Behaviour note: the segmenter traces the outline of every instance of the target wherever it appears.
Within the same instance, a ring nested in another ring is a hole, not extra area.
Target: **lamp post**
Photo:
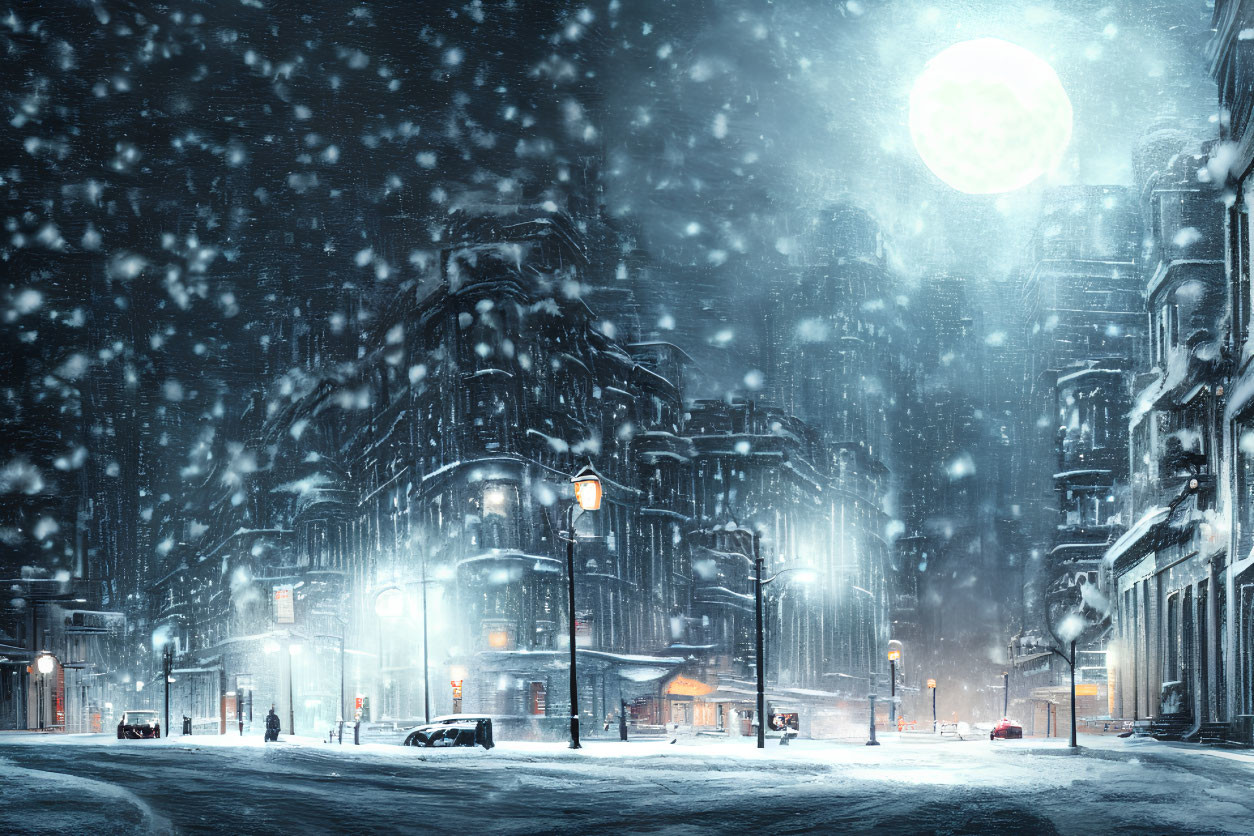
[[[422,628],[423,642],[422,653],[424,696],[424,722],[430,724],[429,656],[428,627],[428,606],[426,564],[426,551],[424,547],[421,565],[422,613]]]
[[[1072,638],[1069,643],[1069,655],[1064,653],[1052,645],[1048,646],[1049,651],[1063,659],[1069,665],[1070,683],[1070,735],[1069,748],[1078,748],[1077,737],[1075,664],[1076,646],[1076,639]]]
[[[890,649],[888,652],[888,659],[890,663],[890,728],[896,725],[896,699],[895,695],[896,673],[896,666],[901,654],[899,649]]]
[[[1009,672],[1003,672],[1003,687],[1004,691],[1003,702],[1003,717],[1008,719],[1008,706],[1009,684]]]
[[[294,717],[294,668],[293,661],[294,657],[300,653],[302,648],[301,644],[294,644],[289,641],[287,649],[288,687],[289,731],[289,735],[295,736]]]
[[[1056,626],[1052,622],[1048,625],[1056,642],[1069,646],[1069,654],[1064,652],[1054,643],[1044,644],[1045,649],[1062,659],[1068,664],[1070,680],[1070,706],[1071,710],[1069,747],[1073,749],[1077,748],[1076,686],[1075,682],[1076,670],[1076,643],[1088,625],[1080,612],[1072,612],[1062,619]],[[1031,646],[1042,646],[1038,641],[1028,645],[1021,639],[1018,643],[1018,647]]]
[[[574,525],[576,504],[581,512],[599,510],[602,497],[602,484],[596,471],[589,465],[583,468],[570,479],[574,485],[575,501],[568,506],[566,536],[566,553],[568,616],[570,711],[570,749],[580,749],[577,669],[574,563],[574,554],[576,538]]]
[[[806,575],[810,581],[817,577],[817,571],[808,567],[787,567],[768,578],[763,578],[763,570],[764,562],[760,552],[761,532],[742,529],[733,529],[738,534],[752,534],[752,557],[742,552],[733,552],[750,563],[753,569],[755,613],[755,645],[757,729],[756,742],[757,748],[761,749],[765,747],[765,685],[763,591],[765,587],[789,572],[797,572]]]
[[[48,653],[43,653],[36,659],[36,669],[39,675],[38,684],[39,697],[38,702],[38,726],[40,730],[45,729],[46,703],[45,695],[47,690],[46,678],[55,668],[55,657]]]
[[[936,733],[937,729],[937,718],[936,695],[937,684],[935,679],[927,679],[927,687],[932,693],[933,732]]]
[[[163,730],[166,737],[170,736],[169,704],[170,700],[170,688],[173,660],[173,645],[167,640],[163,645],[162,654],[164,716],[163,719],[164,723]]]

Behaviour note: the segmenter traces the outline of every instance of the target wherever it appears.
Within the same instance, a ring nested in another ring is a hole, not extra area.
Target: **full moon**
[[[1019,190],[1055,167],[1070,141],[1073,123],[1072,105],[1053,67],[1028,50],[1000,39],[986,38],[955,43],[932,58],[914,83],[909,100],[909,127],[915,147],[928,168],[947,185],[968,194],[992,194]]]

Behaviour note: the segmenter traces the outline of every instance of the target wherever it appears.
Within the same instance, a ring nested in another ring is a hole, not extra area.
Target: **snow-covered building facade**
[[[1144,269],[1149,338],[1140,366],[1149,370],[1136,378],[1137,389],[1128,419],[1130,468],[1129,529],[1104,555],[1115,581],[1113,600],[1118,650],[1112,706],[1115,717],[1153,719],[1184,733],[1229,716],[1224,688],[1223,614],[1226,610],[1224,525],[1216,513],[1223,444],[1223,396],[1227,365],[1223,344],[1228,328],[1225,299],[1222,216],[1214,189],[1198,180],[1198,171],[1206,166],[1206,153],[1178,153],[1146,185],[1147,256]]]
[[[754,615],[750,562],[727,546],[720,535],[729,525],[759,531],[768,585],[764,589],[766,665],[770,701],[801,713],[806,733],[822,735],[849,721],[883,677],[889,636],[891,546],[882,533],[888,521],[882,507],[888,471],[856,444],[829,445],[814,428],[776,407],[749,402],[698,401],[690,407],[687,428],[692,447],[692,497],[695,504],[692,533],[693,606],[682,623],[681,647],[706,681],[721,688],[696,700],[694,721],[731,729],[731,711],[745,709],[752,701]]]
[[[1034,236],[1023,290],[1026,303],[1027,362],[1025,415],[1035,418],[1035,426],[1023,435],[1038,470],[1023,475],[1029,536],[1036,540],[1036,558],[1028,563],[1025,600],[1037,602],[1012,653],[1020,651],[1020,696],[1064,682],[1067,668],[1058,657],[1031,651],[1031,645],[1069,643],[1067,615],[1080,614],[1084,628],[1077,641],[1077,679],[1105,689],[1111,623],[1108,605],[1109,580],[1101,565],[1106,548],[1125,530],[1123,512],[1128,480],[1126,411],[1133,364],[1145,332],[1140,280],[1135,261],[1141,240],[1141,220],[1134,190],[1120,187],[1055,187],[1047,193],[1041,221]]]
[[[733,519],[761,529],[768,573],[803,567],[818,576],[803,592],[787,573],[771,587],[768,668],[773,688],[807,688],[834,705],[846,691],[863,696],[883,666],[890,584],[882,503],[888,472],[858,444],[831,445],[815,428],[774,407],[682,399],[691,360],[675,345],[619,339],[584,301],[583,286],[595,283],[581,227],[559,212],[525,211],[455,215],[422,283],[401,292],[371,324],[354,360],[307,360],[244,405],[205,458],[214,465],[185,501],[207,530],[172,537],[165,573],[151,588],[153,633],[176,648],[173,714],[192,716],[199,731],[230,726],[237,710],[257,722],[271,702],[297,733],[322,733],[340,717],[406,722],[459,709],[517,718],[531,734],[562,734],[569,712],[565,539],[573,472],[591,462],[605,484],[602,508],[575,518],[575,613],[581,712],[590,733],[624,705],[636,724],[679,722],[747,733],[750,716],[715,701],[721,680],[751,681],[753,622],[747,564],[711,573],[703,535]]]
[[[1250,85],[1254,64],[1245,33],[1254,26],[1254,10],[1248,2],[1220,0],[1214,4],[1214,38],[1211,44],[1212,73],[1218,84],[1220,109],[1227,118],[1220,121],[1220,141],[1199,178],[1209,180],[1221,201],[1215,209],[1223,214],[1225,296],[1229,318],[1226,339],[1221,344],[1229,360],[1221,405],[1222,441],[1220,466],[1214,468],[1219,524],[1211,533],[1227,549],[1215,588],[1222,588],[1227,604],[1216,612],[1222,657],[1215,662],[1220,678],[1215,692],[1227,710],[1219,715],[1230,722],[1233,735],[1249,742],[1250,729],[1235,722],[1254,711],[1254,583],[1254,372],[1250,362],[1254,349],[1251,339],[1254,236],[1251,223],[1251,202],[1254,189],[1254,103]]]

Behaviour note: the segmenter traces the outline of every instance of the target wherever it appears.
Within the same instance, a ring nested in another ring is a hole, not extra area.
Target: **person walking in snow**
[[[265,742],[277,741],[281,723],[273,705],[272,705],[268,714],[265,719]]]

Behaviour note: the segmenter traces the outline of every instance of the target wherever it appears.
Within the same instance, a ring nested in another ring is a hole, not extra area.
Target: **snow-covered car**
[[[411,730],[404,739],[404,746],[438,747],[465,746],[470,747],[480,745],[487,749],[493,748],[494,744],[493,738],[492,719],[486,716],[476,715],[450,715],[436,718],[430,723],[419,726]]]
[[[1023,735],[1022,727],[1005,718],[1004,718],[990,731],[990,740],[1003,739],[1021,739]]]
[[[154,739],[162,737],[158,713],[152,710],[129,710],[123,712],[121,719],[117,727],[117,739]]]

